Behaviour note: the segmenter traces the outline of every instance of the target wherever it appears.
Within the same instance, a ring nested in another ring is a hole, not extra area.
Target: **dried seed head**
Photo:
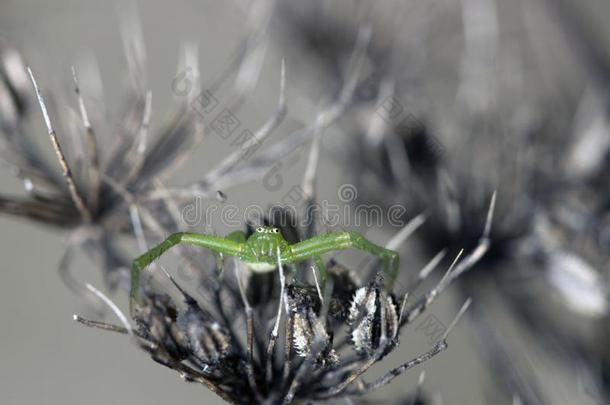
[[[371,355],[382,348],[384,354],[396,344],[399,327],[398,309],[392,297],[386,294],[378,278],[367,286],[359,288],[354,295],[350,307],[348,319],[349,331],[354,348],[360,355]]]
[[[182,296],[184,305],[177,307],[169,296],[146,287],[134,315],[138,328],[133,330],[125,319],[124,327],[79,319],[87,325],[132,335],[154,360],[178,372],[185,381],[193,381],[205,385],[224,399],[233,403],[276,403],[278,398],[282,398],[284,403],[333,399],[365,395],[387,384],[399,375],[447,349],[446,335],[429,351],[391,370],[373,382],[368,383],[357,379],[397,346],[399,329],[399,312],[394,298],[385,292],[383,278],[380,273],[375,280],[346,298],[324,296],[325,304],[321,305],[319,295],[309,286],[290,284],[283,289],[282,300],[263,302],[255,309],[246,302],[243,288],[235,290],[225,281],[219,286],[234,299],[223,299],[223,294],[209,290],[220,313],[211,306],[202,306],[209,301],[198,302],[169,277]],[[344,301],[339,307],[347,307],[344,322],[339,322],[330,313],[332,299]],[[359,355],[338,356],[350,341],[347,337],[351,337],[352,345]],[[237,329],[234,322],[243,312],[246,329]],[[256,341],[267,345],[267,350],[256,351]],[[275,326],[270,330],[260,326],[269,323],[276,320]],[[284,320],[285,334],[278,333],[280,321]],[[238,293],[244,301],[244,307],[235,304],[239,301]],[[285,338],[283,345],[274,345],[278,339]],[[422,306],[416,306],[414,310],[421,314]],[[282,316],[284,307],[288,312],[287,317]],[[336,343],[333,336],[342,336]],[[284,350],[274,350],[283,346]]]

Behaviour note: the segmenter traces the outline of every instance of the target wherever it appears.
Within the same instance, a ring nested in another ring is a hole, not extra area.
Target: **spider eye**
[[[263,227],[259,227],[255,230],[260,233],[263,232],[264,232],[264,228]]]
[[[274,228],[273,227],[272,232],[277,234],[278,232],[279,234],[279,229],[278,228]]]

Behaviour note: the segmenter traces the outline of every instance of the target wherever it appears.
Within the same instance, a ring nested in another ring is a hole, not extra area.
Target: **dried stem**
[[[78,210],[86,221],[91,221],[91,214],[85,203],[85,201],[77,188],[75,180],[61,147],[55,131],[52,126],[45,102],[39,88],[31,69],[28,67],[27,69],[34,87],[37,97],[52,144],[59,162],[71,196],[74,203]]]

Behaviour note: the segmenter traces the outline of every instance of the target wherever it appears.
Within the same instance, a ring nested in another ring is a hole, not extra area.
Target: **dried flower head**
[[[58,119],[47,107],[47,102],[31,70],[25,66],[18,53],[3,42],[0,46],[1,75],[0,86],[0,134],[2,141],[0,152],[2,160],[24,184],[27,196],[0,196],[0,212],[29,219],[42,224],[70,230],[69,245],[60,265],[62,277],[76,290],[83,289],[67,271],[73,245],[81,245],[90,256],[100,259],[106,280],[111,288],[126,280],[119,269],[128,267],[129,258],[117,244],[116,235],[131,234],[130,220],[138,207],[160,217],[167,215],[163,204],[146,204],[138,199],[160,186],[159,182],[173,170],[202,138],[202,128],[195,114],[184,101],[170,122],[158,133],[148,134],[151,118],[151,93],[143,90],[140,71],[145,64],[144,60],[136,60],[130,67],[131,77],[141,78],[129,86],[123,115],[112,128],[113,134],[100,134],[95,129],[95,123],[104,121],[97,108],[90,112],[86,98],[81,92],[76,70],[72,70],[73,76],[76,108],[60,105],[63,128],[70,128],[66,133],[57,133],[53,122]],[[27,124],[31,119],[31,101],[32,87],[24,82],[28,75],[33,85],[58,164],[48,160],[36,141],[39,137],[29,133]],[[136,40],[134,46],[141,51],[142,43]],[[143,56],[143,52],[135,52],[135,56]]]
[[[460,261],[458,257],[437,286],[411,305],[407,305],[406,297],[399,299],[385,289],[381,273],[375,267],[371,281],[361,284],[348,269],[332,261],[328,263],[329,278],[325,289],[315,280],[306,281],[287,273],[279,262],[277,272],[271,275],[248,272],[239,262],[221,264],[220,269],[203,269],[197,299],[163,270],[170,282],[169,287],[154,287],[149,282],[143,292],[144,300],[138,307],[134,319],[136,326],[115,327],[103,324],[104,328],[133,334],[139,345],[151,354],[154,360],[179,372],[185,380],[202,383],[226,400],[233,403],[287,403],[363,396],[387,384],[402,373],[440,353],[447,348],[446,338],[453,325],[449,327],[429,351],[395,368],[372,382],[363,381],[363,375],[398,346],[401,328],[415,321],[450,283],[473,264],[475,257],[471,254]],[[79,318],[81,322],[94,326],[101,324]],[[165,292],[157,292],[159,288],[171,288]],[[233,278],[228,268],[232,265],[234,269]],[[292,229],[283,229],[288,235]],[[466,310],[469,300],[460,313]],[[269,292],[261,296],[261,290]]]

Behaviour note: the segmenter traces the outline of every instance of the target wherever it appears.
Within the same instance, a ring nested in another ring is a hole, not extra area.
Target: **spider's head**
[[[255,229],[253,234],[249,238],[249,240],[271,241],[275,241],[279,244],[286,242],[283,236],[278,228],[269,226],[260,226]]]
[[[281,254],[288,245],[288,243],[284,238],[278,228],[265,226],[260,226],[255,229],[255,231],[248,239],[246,243],[248,247],[246,250],[246,254],[255,256],[250,261],[258,260],[273,263],[277,263],[277,257],[278,247]]]

